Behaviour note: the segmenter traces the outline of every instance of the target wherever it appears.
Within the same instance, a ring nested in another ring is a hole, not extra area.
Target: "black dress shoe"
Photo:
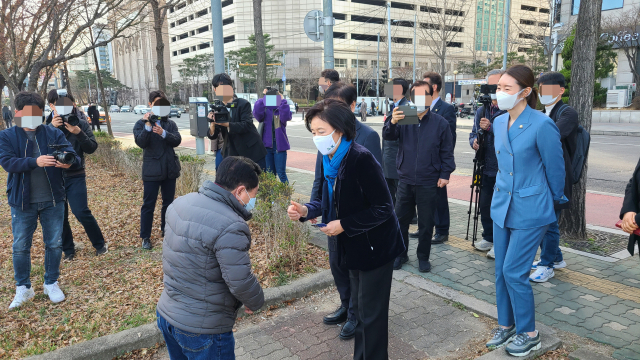
[[[413,216],[415,217],[411,220],[410,224],[415,225],[419,224],[418,223],[418,219],[417,216]]]
[[[354,338],[355,336],[355,332],[357,324],[357,320],[353,319],[349,319],[343,326],[341,331],[339,335],[340,339],[344,340],[348,340]]]
[[[419,229],[418,231],[409,233],[409,237],[414,238],[418,238],[419,236]]]
[[[406,256],[400,256],[395,259],[393,267],[394,270],[398,270],[401,269],[403,264],[408,262],[408,256],[404,255]]]
[[[143,238],[142,248],[146,250],[151,250],[153,247],[149,238],[145,238],[144,240]]]
[[[344,307],[341,306],[334,312],[325,316],[323,319],[324,324],[333,325],[345,322],[347,320],[348,314],[348,309]]]
[[[68,261],[72,261],[74,258],[75,253],[68,253],[70,254],[65,254],[63,260]]]
[[[419,271],[424,273],[425,272],[430,272],[431,268],[431,266],[430,261],[426,260],[419,260]]]
[[[432,239],[431,243],[434,244],[441,244],[447,241],[448,241],[448,236],[450,235],[446,235],[436,234]]]

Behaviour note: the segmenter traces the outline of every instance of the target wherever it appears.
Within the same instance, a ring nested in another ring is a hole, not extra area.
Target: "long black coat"
[[[136,144],[143,150],[142,181],[162,181],[168,179],[175,179],[179,177],[181,168],[178,156],[175,153],[174,148],[180,145],[181,141],[181,135],[175,122],[165,117],[161,117],[160,125],[166,132],[166,138],[151,131],[145,130],[145,120],[138,120],[134,126],[133,132]]]
[[[87,116],[88,116],[92,125],[99,125],[99,111],[97,107],[98,106],[89,106],[87,112],[88,112]]]
[[[567,106],[558,117],[559,110],[564,103],[560,100],[554,107],[548,116],[554,121],[560,132],[563,152],[563,156],[565,163],[565,183],[564,194],[570,201],[561,205],[557,204],[553,207],[557,210],[568,209],[571,207],[573,181],[572,162],[577,146],[577,130],[579,125],[578,114],[572,107]]]
[[[633,173],[633,174],[626,187],[624,199],[620,214],[620,219],[622,219],[626,213],[631,212],[636,213],[635,222],[640,225],[640,161],[639,161]],[[629,237],[628,250],[631,255],[634,255],[634,248],[637,241],[640,245],[640,236],[632,234]]]
[[[348,269],[367,271],[378,268],[392,261],[405,250],[404,244],[390,194],[380,166],[372,154],[365,147],[353,142],[348,152],[343,159],[339,169],[334,190],[334,194],[337,217],[340,221],[344,232],[337,236],[339,245]],[[308,211],[308,220],[321,216],[324,222],[328,222],[328,217],[330,205],[327,182],[323,176],[321,180],[322,197],[306,204]]]
[[[387,140],[383,138],[382,143],[383,161],[383,165],[382,163],[385,178],[398,180],[399,178],[396,162],[396,158],[398,153],[399,145],[399,140]],[[389,109],[384,121],[385,124],[391,120],[393,111],[395,107],[395,103],[389,100]],[[410,101],[403,97],[398,105],[408,105]]]

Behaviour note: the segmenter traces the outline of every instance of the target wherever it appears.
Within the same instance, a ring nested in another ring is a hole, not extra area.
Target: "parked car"
[[[109,109],[109,112],[120,112],[120,107],[119,107],[116,105],[111,105]]]
[[[99,116],[99,121],[101,125],[104,124],[106,124],[106,114],[104,110],[105,109],[100,106],[98,106]],[[109,119],[111,122],[111,117],[109,114]]]
[[[172,104],[170,111],[169,118],[174,117],[172,116],[177,116],[179,119],[181,116],[182,112],[177,106],[173,105]]]
[[[129,105],[125,105],[120,108],[120,112],[131,112],[131,107]]]
[[[291,113],[294,114],[296,113],[295,103],[290,99],[286,99],[287,102],[290,108]]]
[[[136,105],[133,110],[134,114],[144,114],[149,111],[150,111],[150,108],[146,105]]]

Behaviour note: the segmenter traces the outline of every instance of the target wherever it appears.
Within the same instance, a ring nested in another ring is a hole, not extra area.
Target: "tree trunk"
[[[4,119],[3,114],[1,109],[3,108],[3,103],[2,98],[4,93],[2,89],[4,88],[5,84],[5,79],[0,73],[0,130],[4,130],[6,128]]]
[[[591,127],[595,78],[595,61],[601,18],[602,0],[593,0],[591,1],[581,1],[580,6],[575,38],[575,44],[581,45],[574,47],[572,59],[571,88],[569,103],[578,113],[578,117],[582,126],[589,132]],[[560,225],[561,233],[572,238],[586,239],[586,216],[585,207],[587,174],[588,166],[585,164],[581,179],[572,189],[571,209],[563,212],[560,219]]]
[[[106,98],[103,85],[99,67],[98,59],[97,56],[95,47],[92,51],[96,68],[96,72],[98,83],[98,89],[101,93],[102,101],[102,105],[104,109],[105,113],[105,120],[107,125],[108,133],[113,138],[113,134],[110,120]],[[93,39],[93,34],[92,37]]]
[[[37,85],[40,73],[43,67],[42,66],[40,61],[34,63],[32,68],[29,74],[29,80],[27,86],[27,91],[32,92],[36,92],[37,90]],[[19,85],[22,89],[23,85]]]
[[[161,10],[159,7],[159,0],[151,0],[150,2],[154,17],[154,29],[156,40],[156,52],[157,62],[156,67],[159,90],[166,94],[166,78],[164,60],[164,48],[165,48],[162,30],[166,15],[166,10]]]
[[[67,64],[66,60],[63,65],[63,76],[64,76],[67,93],[72,96],[73,96],[72,92],[72,88],[70,82],[69,73],[67,65]]]
[[[262,90],[266,88],[266,55],[265,44],[262,27],[262,11],[261,6],[262,0],[253,0],[254,20],[254,31],[256,40],[257,62],[256,92],[259,98],[263,98]]]

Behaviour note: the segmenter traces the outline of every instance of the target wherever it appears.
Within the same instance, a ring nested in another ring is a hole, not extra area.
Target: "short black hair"
[[[427,73],[423,74],[423,79],[428,78],[431,84],[432,85],[436,85],[439,93],[442,89],[442,79],[441,75],[435,72],[425,72]]]
[[[32,92],[23,91],[18,93],[15,97],[14,101],[15,109],[19,111],[22,110],[26,106],[31,105],[35,105],[44,110],[45,104],[44,100],[38,93]]]
[[[165,93],[160,90],[156,90],[149,93],[149,103],[153,103],[156,98],[162,98],[167,99],[167,97]]]
[[[537,85],[560,85],[560,87],[566,87],[566,80],[563,74],[559,72],[547,72],[540,75],[537,81]]]
[[[212,85],[214,88],[219,86],[222,85],[228,85],[233,86],[233,82],[229,75],[225,73],[215,74],[212,80]]]
[[[357,94],[356,89],[354,85],[341,82],[336,82],[331,85],[325,92],[324,97],[326,99],[332,98],[341,100],[345,102],[349,106],[357,100]]]
[[[337,71],[334,69],[326,69],[321,72],[321,76],[324,78],[329,80],[333,83],[340,81],[340,77],[338,71]]]
[[[413,96],[412,91],[417,87],[421,87],[426,86],[429,90],[429,95],[433,95],[433,86],[427,82],[422,80],[418,80],[413,83],[412,83],[410,88],[409,91],[411,96]]]
[[[58,90],[56,89],[52,89],[54,90],[49,91],[47,95],[47,102],[50,104],[54,104],[55,106],[55,102],[59,99]],[[64,96],[70,99],[71,101],[75,103],[75,98],[69,93],[68,93]]]
[[[396,85],[401,85],[403,90],[403,94],[405,94],[406,95],[410,85],[408,81],[402,78],[394,78],[393,80],[393,84]]]
[[[355,138],[356,132],[356,119],[350,107],[342,100],[333,98],[329,99],[326,99],[315,104],[307,113],[305,119],[306,128],[311,131],[310,122],[316,117],[318,117],[329,124],[336,130],[342,133],[346,138],[349,141]]]
[[[248,158],[240,156],[228,156],[221,162],[216,172],[215,183],[228,191],[232,191],[243,184],[246,187],[248,192],[254,189],[259,185],[259,176],[262,172],[260,166],[252,160]]]

